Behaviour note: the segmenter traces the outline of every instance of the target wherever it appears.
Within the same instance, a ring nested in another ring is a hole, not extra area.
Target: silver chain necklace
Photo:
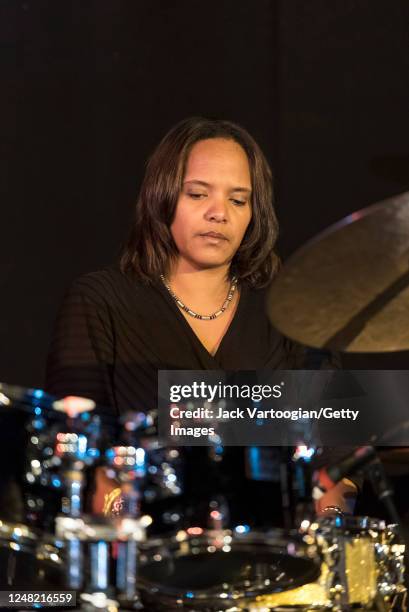
[[[209,315],[202,315],[195,312],[182,302],[172,290],[169,284],[165,279],[164,275],[159,275],[164,285],[176,303],[179,307],[181,309],[194,318],[201,320],[213,320],[217,318],[223,314],[230,304],[232,300],[237,287],[237,278],[233,276],[231,283],[228,294],[223,304],[220,309],[213,313]]]

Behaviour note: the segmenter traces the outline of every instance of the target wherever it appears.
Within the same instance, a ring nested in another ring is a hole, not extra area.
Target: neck
[[[186,266],[181,262],[176,262],[174,266],[171,268],[168,280],[175,293],[183,295],[185,299],[194,298],[194,300],[214,300],[217,302],[224,299],[231,283],[229,276],[229,266],[203,269],[193,269]]]

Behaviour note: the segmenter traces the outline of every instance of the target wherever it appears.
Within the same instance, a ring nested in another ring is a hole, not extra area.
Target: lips
[[[228,240],[227,236],[221,233],[211,231],[209,232],[201,233],[200,236],[207,236],[213,238],[219,239]]]

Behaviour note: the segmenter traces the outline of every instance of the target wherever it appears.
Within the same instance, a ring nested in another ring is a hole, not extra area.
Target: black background
[[[127,230],[146,158],[160,138],[175,122],[189,115],[203,114],[231,119],[244,125],[260,143],[274,169],[279,220],[281,224],[280,252],[285,258],[310,237],[352,211],[408,189],[409,58],[408,47],[409,3],[405,0],[256,0],[181,1],[161,0],[49,0],[0,0],[1,86],[1,227],[0,292],[2,313],[0,323],[0,381],[25,385],[42,385],[45,359],[54,318],[65,288],[78,274],[106,266],[116,257]],[[349,357],[345,363],[351,367],[407,367],[407,352],[393,357]]]

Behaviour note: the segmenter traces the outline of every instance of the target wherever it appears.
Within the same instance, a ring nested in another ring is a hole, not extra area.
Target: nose
[[[227,203],[224,197],[215,195],[210,199],[208,201],[208,206],[205,212],[205,219],[208,221],[212,221],[220,223],[226,223],[228,220],[228,212]]]

